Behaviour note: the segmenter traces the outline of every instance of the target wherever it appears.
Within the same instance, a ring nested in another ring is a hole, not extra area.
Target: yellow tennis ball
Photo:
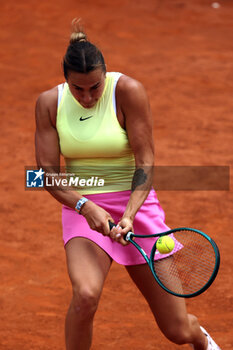
[[[163,236],[158,239],[156,243],[156,247],[161,254],[165,254],[169,253],[174,249],[175,243],[173,239],[169,236]]]

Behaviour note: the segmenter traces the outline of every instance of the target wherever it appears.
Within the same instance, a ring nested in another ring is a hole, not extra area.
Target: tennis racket
[[[220,262],[220,257],[219,250],[215,242],[206,234],[196,229],[183,227],[174,229],[161,233],[150,235],[140,235],[129,232],[125,235],[124,239],[132,244],[141,254],[149,266],[152,273],[156,281],[165,291],[178,297],[189,298],[199,295],[205,291],[213,282],[218,273]],[[170,235],[175,242],[175,246],[171,253],[165,254],[161,254],[157,251],[156,243],[158,238]],[[137,238],[143,238],[147,239],[155,237],[155,243],[154,243],[149,257],[137,242]],[[116,225],[111,222],[109,222],[110,229]],[[159,259],[154,258],[159,254]]]

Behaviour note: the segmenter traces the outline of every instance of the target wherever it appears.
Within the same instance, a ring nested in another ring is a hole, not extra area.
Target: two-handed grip
[[[129,241],[130,236],[132,233],[130,230],[128,233],[123,236],[125,237],[123,237],[125,241]],[[109,220],[109,223],[110,231],[113,227],[117,226],[117,225]]]

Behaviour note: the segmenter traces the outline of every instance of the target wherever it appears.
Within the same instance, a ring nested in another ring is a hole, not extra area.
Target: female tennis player
[[[79,181],[74,184],[70,190],[61,185],[46,188],[54,198],[63,204],[62,209],[63,236],[67,260],[68,271],[73,291],[73,296],[67,314],[65,328],[67,350],[90,350],[92,340],[93,320],[103,288],[104,282],[113,260],[125,266],[130,276],[147,301],[160,329],[169,340],[176,344],[190,344],[195,350],[220,349],[206,331],[200,326],[196,317],[187,313],[185,302],[182,298],[178,298],[166,292],[154,282],[153,276],[139,253],[122,238],[129,230],[139,233],[151,234],[168,230],[164,220],[164,214],[152,185],[154,154],[151,114],[147,95],[141,83],[123,74],[107,71],[103,56],[99,49],[88,40],[86,35],[80,27],[78,21],[74,21],[73,32],[63,62],[65,82],[39,95],[36,106],[36,156],[38,165],[47,173],[55,173],[60,165],[60,154],[65,160],[67,173],[73,173]],[[141,245],[147,253],[155,242],[148,240],[142,240]],[[118,224],[110,232],[109,220]]]

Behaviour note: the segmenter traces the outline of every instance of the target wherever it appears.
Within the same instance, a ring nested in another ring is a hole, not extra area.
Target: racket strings
[[[212,277],[216,262],[216,258],[214,249],[210,242],[203,236],[195,232],[177,231],[179,232],[174,233],[175,243],[174,254],[166,258],[154,261],[154,270],[159,280],[166,288],[175,293],[183,295],[184,294],[192,294],[202,289],[209,281]]]

